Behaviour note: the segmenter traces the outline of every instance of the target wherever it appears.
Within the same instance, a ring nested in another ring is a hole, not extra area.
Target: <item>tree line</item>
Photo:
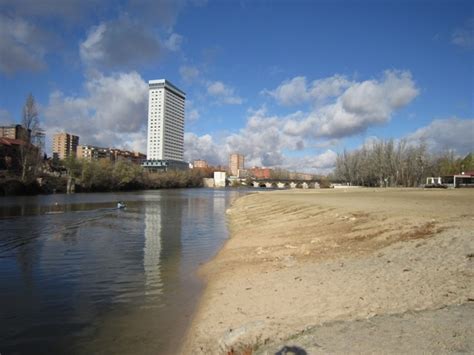
[[[126,160],[122,160],[115,162],[103,159],[90,161],[76,158],[72,156],[62,162],[67,172],[67,176],[73,178],[78,189],[84,191],[106,191],[169,188],[196,187],[202,187],[202,178],[207,176],[206,172],[197,169],[181,171],[170,171],[158,173],[151,173],[147,171],[141,166]]]
[[[410,144],[405,140],[396,141],[391,140],[378,140],[353,151],[345,151],[338,155],[334,172],[335,180],[353,185],[386,187],[393,186],[415,187],[425,182],[427,176],[445,176],[455,174],[459,174],[463,171],[474,171],[474,161],[472,152],[463,157],[456,156],[453,151],[447,151],[443,153],[431,153],[423,142],[416,144]]]

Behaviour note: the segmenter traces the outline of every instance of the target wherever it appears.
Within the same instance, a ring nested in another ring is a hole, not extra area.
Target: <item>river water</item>
[[[0,198],[0,354],[117,354],[173,354],[179,347],[203,286],[195,274],[198,266],[212,257],[227,238],[225,212],[232,200],[246,192],[235,190],[183,189],[120,193],[101,193]],[[125,210],[116,209],[117,201],[124,201],[127,206]]]

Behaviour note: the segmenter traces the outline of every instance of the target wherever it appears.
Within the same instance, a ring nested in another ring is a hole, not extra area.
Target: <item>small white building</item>
[[[226,172],[214,172],[214,186],[217,187],[225,187],[226,185]]]

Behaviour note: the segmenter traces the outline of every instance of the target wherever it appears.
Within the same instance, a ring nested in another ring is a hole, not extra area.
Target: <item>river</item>
[[[90,354],[173,354],[179,348],[203,286],[196,274],[197,267],[215,254],[227,237],[225,213],[232,200],[249,191],[200,189],[181,189],[118,193],[100,193],[0,198],[0,354]],[[117,201],[124,201],[127,206],[123,211],[116,208]]]

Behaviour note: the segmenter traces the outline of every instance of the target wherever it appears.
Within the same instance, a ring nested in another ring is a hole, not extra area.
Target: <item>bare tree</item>
[[[406,141],[402,140],[396,143],[392,140],[380,140],[364,146],[361,148],[349,152],[345,151],[337,156],[335,174],[337,178],[349,183],[365,186],[417,186],[423,182],[425,177],[435,174],[436,175],[440,169],[439,157],[430,156],[426,145],[423,141],[416,145],[409,145]],[[447,165],[460,164],[461,160],[453,157],[449,157],[442,160],[444,162],[448,161]],[[469,161],[470,154],[465,158],[466,166],[470,166]]]
[[[22,114],[22,126],[24,129],[20,138],[23,142],[20,146],[21,176],[21,181],[25,182],[36,175],[36,170],[40,160],[40,150],[36,145],[35,147],[36,140],[42,133],[39,127],[39,115],[35,99],[31,93],[30,93],[27,98],[23,107]]]

